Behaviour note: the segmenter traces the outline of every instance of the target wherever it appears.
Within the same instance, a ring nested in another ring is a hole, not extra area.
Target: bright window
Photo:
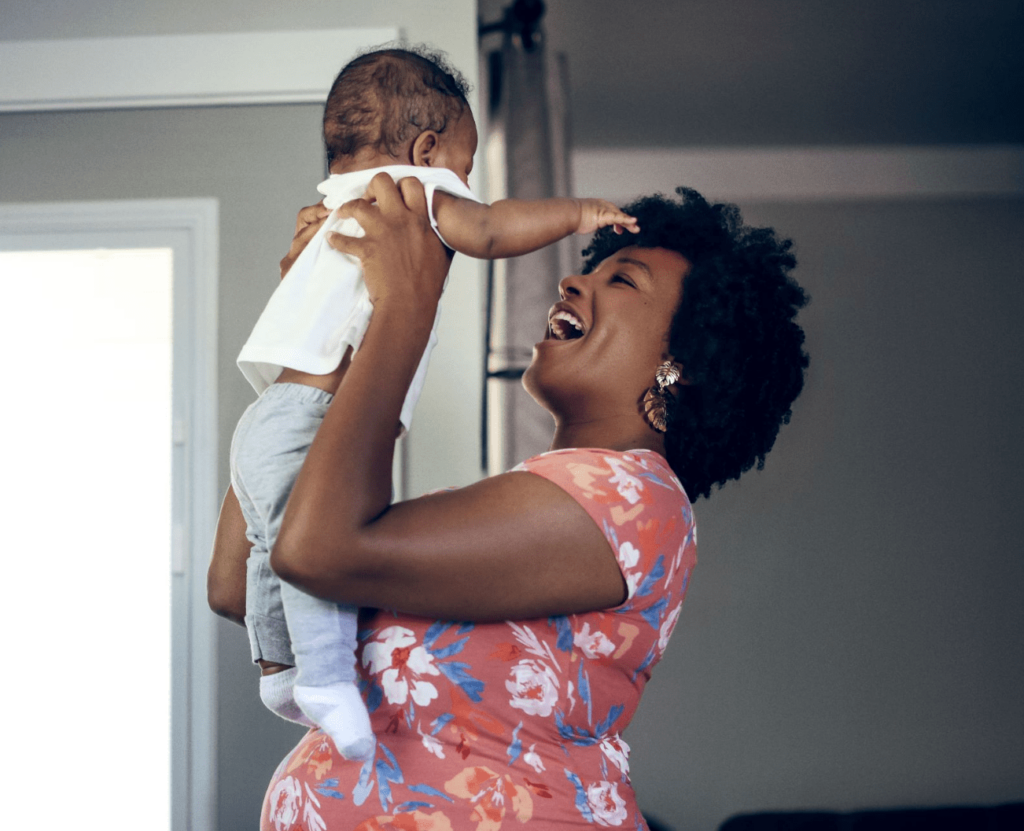
[[[3,500],[5,600],[0,606],[0,626],[13,649],[9,669],[20,682],[6,687],[5,745],[14,752],[20,795],[4,807],[5,827],[74,827],[98,823],[106,828],[170,828],[171,708],[171,656],[172,250],[154,249],[0,252],[0,353],[5,357],[4,405],[0,412],[4,441]]]

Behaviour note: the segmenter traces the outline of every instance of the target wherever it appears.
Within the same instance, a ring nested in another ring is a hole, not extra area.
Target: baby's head
[[[407,164],[449,168],[466,182],[477,145],[477,131],[467,98],[469,86],[459,72],[448,64],[443,54],[420,46],[398,48],[385,48],[361,55],[345,66],[335,80],[326,101],[323,124],[328,166],[332,173],[387,164]]]

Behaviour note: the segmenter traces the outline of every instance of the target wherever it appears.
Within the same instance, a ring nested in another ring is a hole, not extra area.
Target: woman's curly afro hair
[[[685,383],[672,388],[679,391],[669,403],[666,457],[691,498],[709,497],[712,487],[736,478],[755,465],[761,470],[781,426],[790,420],[792,404],[801,391],[809,359],[803,348],[804,334],[794,317],[810,298],[788,273],[796,264],[789,239],[778,239],[773,229],[743,226],[738,208],[730,204],[711,204],[690,188],[677,188],[678,202],[660,195],[641,198],[623,209],[638,220],[641,233],[617,235],[608,227],[598,232],[584,252],[586,274],[615,252],[629,246],[672,249],[692,264],[684,279],[682,298],[670,329],[669,352],[683,368]]]

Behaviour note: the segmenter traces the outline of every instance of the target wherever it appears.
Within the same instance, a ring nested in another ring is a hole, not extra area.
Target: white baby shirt
[[[316,188],[325,196],[324,205],[333,211],[302,252],[274,292],[238,357],[238,366],[259,395],[277,379],[284,366],[315,374],[326,374],[337,368],[347,347],[358,350],[373,312],[358,259],[330,247],[325,237],[333,230],[349,236],[364,236],[364,232],[355,219],[339,220],[336,209],[346,202],[362,196],[374,175],[384,171],[397,180],[412,176],[424,182],[431,225],[442,240],[432,208],[436,188],[459,197],[480,201],[455,173],[445,168],[396,165],[332,175]],[[407,430],[424,383],[429,359],[437,340],[440,305],[427,345],[403,405],[400,422]]]

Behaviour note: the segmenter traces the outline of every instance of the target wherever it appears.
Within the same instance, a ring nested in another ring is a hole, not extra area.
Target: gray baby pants
[[[356,608],[315,598],[280,580],[270,569],[269,557],[281,524],[288,497],[333,396],[312,386],[282,383],[271,385],[244,413],[235,430],[230,453],[231,482],[246,521],[247,537],[253,545],[247,563],[245,620],[254,662],[261,660],[298,666],[297,686],[318,686],[355,679]]]

